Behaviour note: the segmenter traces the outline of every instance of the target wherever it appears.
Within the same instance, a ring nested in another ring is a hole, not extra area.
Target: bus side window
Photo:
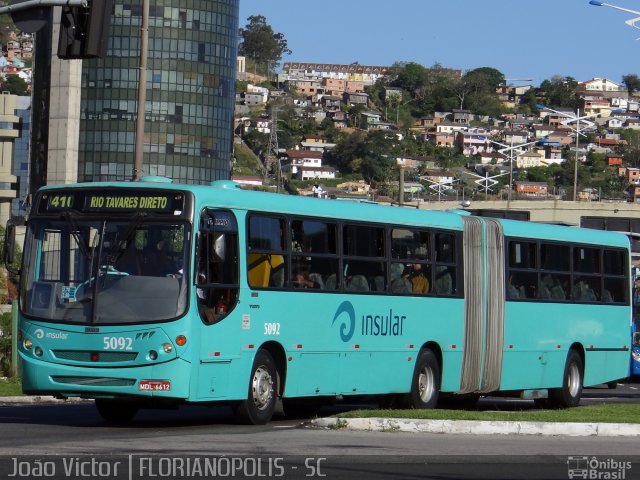
[[[209,324],[217,322],[226,316],[235,306],[237,302],[239,282],[238,261],[238,254],[239,250],[237,228],[235,219],[230,212],[222,211],[207,211],[205,215],[210,215],[211,221],[207,222],[201,222],[201,231],[198,240],[196,262],[195,282],[196,296],[200,313],[204,321]]]
[[[283,288],[286,283],[287,275],[288,255],[285,255],[285,222],[284,218],[260,215],[251,215],[249,219],[248,244],[248,255],[247,278],[250,286],[256,288]]]

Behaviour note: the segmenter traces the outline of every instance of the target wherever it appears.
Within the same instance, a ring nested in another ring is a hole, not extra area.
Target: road
[[[493,435],[443,435],[389,432],[354,432],[342,430],[319,430],[306,427],[300,421],[278,418],[265,426],[237,426],[228,408],[183,407],[178,410],[143,410],[129,426],[106,425],[97,414],[92,404],[20,405],[0,407],[0,479],[12,473],[16,462],[33,478],[32,463],[43,455],[58,455],[52,462],[74,456],[79,459],[101,459],[107,462],[136,463],[131,477],[123,471],[110,478],[200,478],[197,471],[172,471],[170,463],[156,463],[170,456],[183,467],[186,458],[237,460],[243,476],[260,476],[256,466],[263,468],[262,473],[283,474],[285,478],[326,475],[333,478],[568,478],[568,461],[577,464],[596,458],[600,464],[599,471],[609,474],[608,478],[640,479],[640,458],[637,438],[557,437]],[[613,390],[602,388],[585,390],[583,404],[640,401],[640,384],[624,384]],[[482,399],[483,408],[527,408],[532,402],[497,399]],[[165,467],[163,472],[141,462],[152,454],[157,468]],[[66,475],[60,462],[55,478],[83,478]],[[624,477],[610,477],[613,470],[620,472],[623,465]]]

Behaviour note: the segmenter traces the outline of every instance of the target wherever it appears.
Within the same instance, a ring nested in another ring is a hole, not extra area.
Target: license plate
[[[167,380],[141,380],[139,383],[139,391],[171,391],[171,382]]]

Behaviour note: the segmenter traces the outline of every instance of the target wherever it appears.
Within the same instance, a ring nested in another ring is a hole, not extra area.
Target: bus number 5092
[[[131,351],[133,342],[132,338],[128,337],[103,337],[103,344],[104,350],[124,350]]]
[[[280,323],[265,323],[264,326],[264,334],[267,335],[280,335]]]

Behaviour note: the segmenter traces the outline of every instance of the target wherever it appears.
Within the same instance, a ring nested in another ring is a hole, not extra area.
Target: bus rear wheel
[[[248,398],[240,402],[235,408],[235,412],[239,419],[244,423],[259,425],[265,424],[269,422],[273,415],[276,403],[277,395],[277,374],[274,362],[272,356],[265,350],[258,350],[252,367],[248,391]]]
[[[440,367],[437,359],[434,353],[430,350],[423,350],[419,355],[414,370],[409,397],[411,408],[420,409],[426,409],[435,408],[438,402],[440,387]]]
[[[551,391],[549,397],[549,403],[552,407],[559,408],[566,408],[578,406],[580,402],[583,386],[583,379],[584,371],[582,359],[579,353],[575,350],[570,350],[568,354],[564,370],[562,387]]]
[[[95,405],[100,416],[105,420],[109,422],[126,422],[131,420],[137,414],[139,407],[137,403],[129,401],[122,401],[110,399],[95,399]]]

